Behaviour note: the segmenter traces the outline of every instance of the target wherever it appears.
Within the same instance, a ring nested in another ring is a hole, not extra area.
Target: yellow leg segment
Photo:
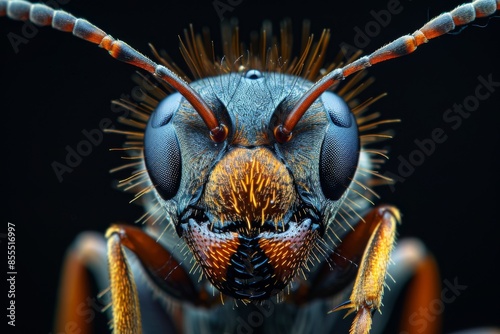
[[[91,292],[91,283],[92,277],[97,280],[97,285],[101,288],[107,285],[107,274],[102,273],[106,270],[105,255],[105,241],[100,235],[90,232],[86,232],[79,236],[68,251],[65,258],[59,291],[58,302],[55,319],[54,328],[54,333],[63,333],[76,332],[85,334],[92,333],[92,321],[96,313],[102,311],[99,304],[95,301]]]
[[[142,334],[140,309],[139,304],[138,295],[134,279],[123,250],[119,234],[121,229],[114,227],[110,227],[106,233],[106,237],[108,241],[108,257],[112,305],[113,319],[113,334]]]
[[[350,334],[369,334],[372,322],[372,312],[381,309],[386,273],[395,240],[396,227],[400,220],[400,216],[399,212],[396,208],[387,206],[376,208],[368,217],[373,220],[367,224],[373,223],[375,227],[370,237],[362,257],[352,292],[350,296],[349,301],[333,310],[349,309],[348,314],[357,312],[350,330]]]

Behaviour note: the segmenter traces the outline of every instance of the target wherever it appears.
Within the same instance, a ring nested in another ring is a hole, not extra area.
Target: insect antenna
[[[403,36],[382,47],[370,54],[356,60],[341,68],[336,69],[328,73],[311,87],[301,98],[287,116],[283,123],[276,126],[274,130],[274,134],[278,142],[285,143],[291,139],[293,130],[304,114],[319,96],[328,89],[340,81],[351,75],[375,64],[399,57],[407,55],[415,51],[417,47],[427,42],[431,39],[438,37],[451,31],[457,27],[465,25],[472,22],[477,18],[486,17],[495,13],[500,7],[500,2],[493,0],[477,0],[471,3],[460,5],[450,12],[446,12],[436,17],[410,35]]]
[[[29,21],[40,26],[50,26],[60,31],[69,32],[78,37],[85,40],[98,45],[108,51],[111,56],[116,59],[135,66],[155,75],[165,81],[180,93],[192,106],[198,113],[205,123],[210,132],[210,136],[213,141],[218,142],[224,141],[228,134],[228,128],[218,120],[215,114],[204,100],[184,81],[171,70],[162,65],[159,65],[142,54],[121,40],[117,40],[99,28],[84,19],[78,18],[62,10],[57,10],[42,4],[35,4],[25,1],[12,1],[0,0],[0,16],[7,16],[13,20]]]

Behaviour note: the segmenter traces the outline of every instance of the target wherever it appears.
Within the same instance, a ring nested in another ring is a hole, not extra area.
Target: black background
[[[108,135],[71,174],[65,174],[63,182],[58,181],[51,167],[53,161],[64,161],[67,145],[75,147],[84,137],[81,131],[95,129],[103,118],[114,118],[109,101],[130,92],[134,85],[130,78],[135,69],[110,58],[103,50],[69,35],[45,27],[15,54],[6,36],[10,32],[22,35],[22,24],[3,18],[0,24],[0,105],[2,128],[2,192],[5,199],[1,210],[3,225],[10,221],[16,225],[16,325],[16,332],[49,333],[61,263],[65,250],[78,233],[85,230],[103,231],[114,221],[132,222],[141,215],[141,208],[127,203],[131,196],[112,189],[113,178],[107,171],[120,164],[119,154],[107,152],[109,148],[121,146],[120,136]],[[468,288],[453,302],[445,305],[444,332],[477,326],[500,325],[498,318],[499,291],[495,271],[500,259],[498,205],[498,161],[500,88],[495,92],[455,131],[441,119],[445,111],[474,93],[479,77],[492,75],[494,81],[500,81],[500,54],[498,42],[499,17],[480,21],[480,26],[470,26],[459,33],[438,38],[409,56],[378,65],[369,71],[377,80],[367,95],[388,92],[388,96],[374,106],[388,117],[400,117],[404,121],[396,127],[397,135],[391,143],[393,159],[386,165],[387,170],[396,172],[399,164],[397,156],[408,157],[416,148],[413,140],[430,138],[433,128],[442,128],[448,137],[403,183],[397,183],[394,192],[387,188],[379,189],[383,201],[397,205],[404,215],[399,237],[419,237],[437,257],[443,279],[456,280]],[[86,18],[112,35],[149,54],[148,42],[165,49],[180,63],[177,35],[192,22],[197,27],[208,25],[217,41],[219,17],[211,1],[94,1],[72,0],[63,7],[77,16]],[[331,58],[335,55],[341,42],[353,44],[356,26],[363,30],[366,24],[374,19],[370,12],[387,8],[388,1],[328,3],[312,0],[297,4],[289,1],[268,2],[244,0],[230,12],[223,13],[225,18],[238,17],[244,39],[249,30],[258,29],[263,19],[279,20],[289,16],[298,26],[303,18],[311,19],[313,31],[332,28]],[[369,52],[403,34],[413,32],[431,17],[460,4],[456,1],[418,1],[401,0],[402,13],[391,16],[391,22],[364,48]],[[7,290],[0,293],[5,304]],[[2,239],[2,252],[7,252]]]

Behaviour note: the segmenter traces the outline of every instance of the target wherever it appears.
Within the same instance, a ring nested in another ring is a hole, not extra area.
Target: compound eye
[[[169,200],[175,196],[179,187],[181,175],[181,158],[180,149],[174,126],[171,121],[175,113],[180,107],[183,96],[178,93],[173,93],[160,102],[152,114],[148,122],[145,133],[144,144],[145,164],[150,178],[157,191],[164,200]]]
[[[320,164],[320,180],[323,193],[325,197],[331,200],[337,200],[341,198],[344,193],[348,188],[353,177],[359,160],[359,139],[356,121],[348,106],[342,98],[331,92],[324,92],[321,96],[322,102],[330,122],[325,135],[321,149]]]

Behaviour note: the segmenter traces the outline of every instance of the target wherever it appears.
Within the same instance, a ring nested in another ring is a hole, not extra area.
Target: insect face
[[[264,286],[268,278],[277,288],[285,285],[286,272],[277,255],[285,250],[272,249],[267,255],[258,241],[275,236],[282,245],[301,238],[313,244],[325,239],[325,217],[336,213],[339,220],[349,215],[337,210],[346,195],[341,186],[352,179],[349,166],[363,164],[367,156],[349,155],[356,160],[344,164],[328,163],[338,158],[337,141],[349,150],[357,150],[355,141],[349,139],[356,128],[348,125],[348,114],[326,106],[341,103],[327,92],[312,106],[319,113],[311,119],[309,110],[294,129],[292,141],[277,142],[272,132],[310,83],[302,79],[285,82],[286,74],[268,78],[266,71],[254,71],[249,66],[247,72],[221,79],[206,79],[192,83],[230,131],[226,142],[211,142],[207,127],[185,99],[175,93],[158,105],[146,128],[145,163],[157,200],[165,212],[166,222],[157,221],[155,237],[169,238],[171,250],[181,260],[194,253],[200,265],[185,260],[186,271],[193,267],[194,282],[203,275],[226,294],[245,299],[256,299],[279,292]],[[498,257],[495,208],[498,197],[485,194],[498,186],[498,162],[493,158],[498,135],[495,109],[498,103],[497,20],[492,19],[431,42],[413,55],[368,70],[377,79],[375,88],[364,92],[364,96],[374,96],[386,90],[390,95],[373,106],[387,118],[402,118],[390,147],[391,158],[383,170],[396,181],[392,186],[376,188],[383,201],[398,204],[404,216],[399,236],[419,236],[429,245],[441,264],[443,289],[440,297],[423,306],[430,312],[411,314],[417,330],[434,325],[441,314],[449,315],[443,333],[496,320],[496,308],[485,306],[497,299],[490,282]],[[10,40],[3,38],[1,72],[6,84],[1,91],[7,141],[8,197],[6,208],[11,211],[9,220],[18,224],[18,257],[25,265],[17,296],[18,316],[25,314],[22,305],[30,305],[37,320],[18,324],[37,332],[52,325],[54,307],[46,304],[56,296],[62,255],[76,234],[89,229],[103,232],[110,222],[129,222],[144,213],[134,205],[124,205],[131,197],[111,189],[107,171],[117,165],[107,148],[121,146],[122,139],[108,134],[103,142],[94,130],[121,127],[108,100],[122,96],[135,96],[134,84],[118,84],[129,81],[131,69],[72,36],[3,19],[2,34],[15,33],[27,39],[14,54]],[[315,28],[332,27],[334,48],[346,44],[369,52],[403,33],[411,32],[429,18],[462,3],[444,4],[388,1],[378,2],[359,8],[346,1],[328,9],[323,2],[310,2],[293,10],[289,3],[266,3],[259,6],[245,2],[224,16],[238,16],[242,28],[256,29],[256,22],[291,15],[295,23],[310,17]],[[77,1],[64,4],[63,9],[85,17],[149,55],[146,44],[149,40],[175,57],[178,43],[177,34],[192,21],[197,27],[211,21],[216,32],[220,24],[211,2],[197,3],[153,4],[168,7],[143,15],[128,3],[99,3],[100,10],[86,2],[81,8]],[[211,318],[255,329],[256,321],[288,323],[290,328],[318,333],[333,321],[332,332],[338,332],[339,324],[327,311],[337,304],[330,301],[321,311],[290,311],[290,304],[282,302],[280,310],[240,318],[242,307],[234,308],[224,316]],[[239,175],[254,170],[264,178],[273,167],[279,173],[272,187],[285,205],[272,211],[265,207],[269,192],[249,192],[247,185],[257,185],[258,178],[247,181]],[[104,304],[82,286],[83,302],[72,307],[86,324],[94,325]],[[238,115],[251,101],[263,106],[258,125]],[[335,281],[316,285],[312,275],[304,270],[315,296],[324,297]],[[311,157],[316,172],[304,172],[295,154]],[[241,87],[253,87],[237,101],[225,93]],[[56,160],[67,167],[61,181],[52,166]],[[56,332],[72,333],[83,328],[68,320],[65,329]],[[390,314],[388,305],[375,315],[375,322]],[[250,273],[261,261],[265,270],[252,277]],[[218,244],[221,255],[204,251]],[[232,200],[233,184],[243,197]],[[471,315],[471,305],[481,305],[482,310]],[[474,109],[455,113],[455,105]],[[436,127],[444,131],[444,136],[431,135]],[[230,199],[241,206],[226,210]],[[258,251],[250,259],[244,248]],[[386,280],[392,290],[402,284]],[[253,168],[244,163],[251,159],[259,163]],[[350,227],[336,231],[341,239]],[[179,234],[189,247],[180,248]],[[165,12],[183,13],[165,19]],[[454,120],[443,117],[450,108]],[[351,263],[360,264],[360,258],[350,257]],[[175,227],[163,234],[166,223]],[[329,262],[324,254],[319,254],[319,261]],[[332,165],[345,167],[340,174]],[[293,296],[294,291],[285,289],[286,296]],[[195,322],[188,316],[184,323]],[[300,269],[295,277],[303,278]]]
[[[196,112],[178,93],[171,95],[161,102],[152,115],[145,133],[145,164],[159,199],[168,210],[168,220],[174,222],[179,236],[184,238],[204,272],[217,289],[235,298],[253,300],[266,299],[282,291],[304,265],[318,237],[322,236],[329,223],[325,217],[333,217],[342,203],[358,163],[359,142],[356,122],[346,103],[332,92],[327,92],[310,108],[294,131],[293,140],[281,144],[273,137],[273,130],[304,93],[311,87],[312,82],[289,75],[248,70],[245,74],[231,74],[196,81],[192,84],[229,129],[229,136],[224,143],[214,143],[208,135],[206,127]]]

